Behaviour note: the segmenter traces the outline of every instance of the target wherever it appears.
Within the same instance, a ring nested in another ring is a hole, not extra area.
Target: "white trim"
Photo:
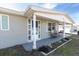
[[[28,18],[27,19],[27,25],[26,23],[27,29],[27,40],[28,42],[32,42],[33,40],[32,39],[32,19],[30,18]],[[31,39],[29,41],[28,36],[29,36],[28,31],[30,30],[31,31]],[[30,19],[30,24],[28,22],[29,19]],[[31,26],[31,27],[29,30],[29,25]]]
[[[40,22],[39,27],[40,25],[40,30],[39,28],[40,34],[39,33],[40,36],[39,40],[41,40],[41,20],[39,20]]]
[[[39,40],[41,40],[41,25],[41,21],[36,19],[36,21],[40,22],[39,27],[40,25],[40,30],[39,28],[40,33],[38,34],[35,35],[40,35],[40,38],[36,39]],[[36,31],[37,31],[37,30],[36,29]],[[38,37],[39,37],[39,36],[38,36]]]
[[[0,14],[1,18],[1,30],[4,31],[9,31],[10,27],[9,20],[9,16],[4,14]],[[8,17],[7,21],[8,19],[8,29],[3,29],[2,26],[2,16],[7,16]]]
[[[27,18],[27,25],[26,23],[27,29],[27,40],[28,42],[32,42],[33,40],[33,36],[32,32],[33,34],[32,23],[33,19],[30,18]],[[29,26],[30,25],[31,25],[31,29],[30,27],[31,33],[31,40],[28,39],[29,34],[28,36],[28,34]],[[40,28],[39,30],[40,32],[39,36],[40,34],[40,38],[37,40],[41,40],[41,21],[36,19],[36,21],[40,21],[40,25],[39,23]],[[28,21],[30,19],[31,23],[29,24]]]

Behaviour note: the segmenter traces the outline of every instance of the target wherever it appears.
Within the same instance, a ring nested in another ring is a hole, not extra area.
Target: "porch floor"
[[[56,42],[64,38],[62,37],[64,36],[58,36],[55,38],[50,38],[39,40],[36,42],[37,46],[38,49],[39,47],[48,45],[48,44]],[[23,44],[24,49],[28,51],[31,51],[33,47],[33,42],[31,42],[29,43]],[[65,37],[69,37],[70,35],[69,34],[65,34]]]

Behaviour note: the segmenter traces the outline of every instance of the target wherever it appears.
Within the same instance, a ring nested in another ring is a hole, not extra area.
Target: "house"
[[[71,29],[71,33],[77,35],[78,33],[78,25],[77,24],[73,24],[73,27]]]
[[[79,25],[77,25],[77,31],[79,31]]]
[[[28,43],[33,42],[32,47],[34,49],[38,48],[37,47],[37,43],[35,42],[40,41],[46,39],[50,37],[50,33],[52,30],[53,34],[55,31],[56,33],[64,31],[63,32],[62,34],[65,35],[65,33],[70,33],[71,27],[72,27],[74,22],[73,21],[67,14],[60,12],[54,11],[47,9],[39,7],[33,6],[28,7],[25,11],[17,11],[13,10],[0,7],[0,49],[1,49],[17,45],[25,44],[23,46],[24,48],[27,44],[25,43]],[[43,43],[45,43],[44,41]],[[27,47],[26,48],[27,50]]]

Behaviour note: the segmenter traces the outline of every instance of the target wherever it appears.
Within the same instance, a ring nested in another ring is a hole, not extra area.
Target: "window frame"
[[[55,30],[55,24],[56,23],[52,22],[48,22],[48,32],[49,32],[53,30]],[[50,26],[49,25],[49,23],[52,25]],[[49,27],[51,28],[50,29],[49,31]]]
[[[9,16],[4,14],[0,14],[1,16],[1,30],[4,31],[9,31],[10,27],[9,20]],[[8,29],[4,29],[2,26],[2,16],[7,16],[8,20],[7,18],[8,24]]]

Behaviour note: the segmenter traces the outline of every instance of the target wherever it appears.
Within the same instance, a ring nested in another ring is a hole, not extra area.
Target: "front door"
[[[29,19],[28,20],[27,24],[28,30],[27,31],[28,35],[27,33],[28,41],[32,41],[33,39],[33,20]],[[36,20],[36,36],[37,40],[40,40],[40,21],[38,20]]]

